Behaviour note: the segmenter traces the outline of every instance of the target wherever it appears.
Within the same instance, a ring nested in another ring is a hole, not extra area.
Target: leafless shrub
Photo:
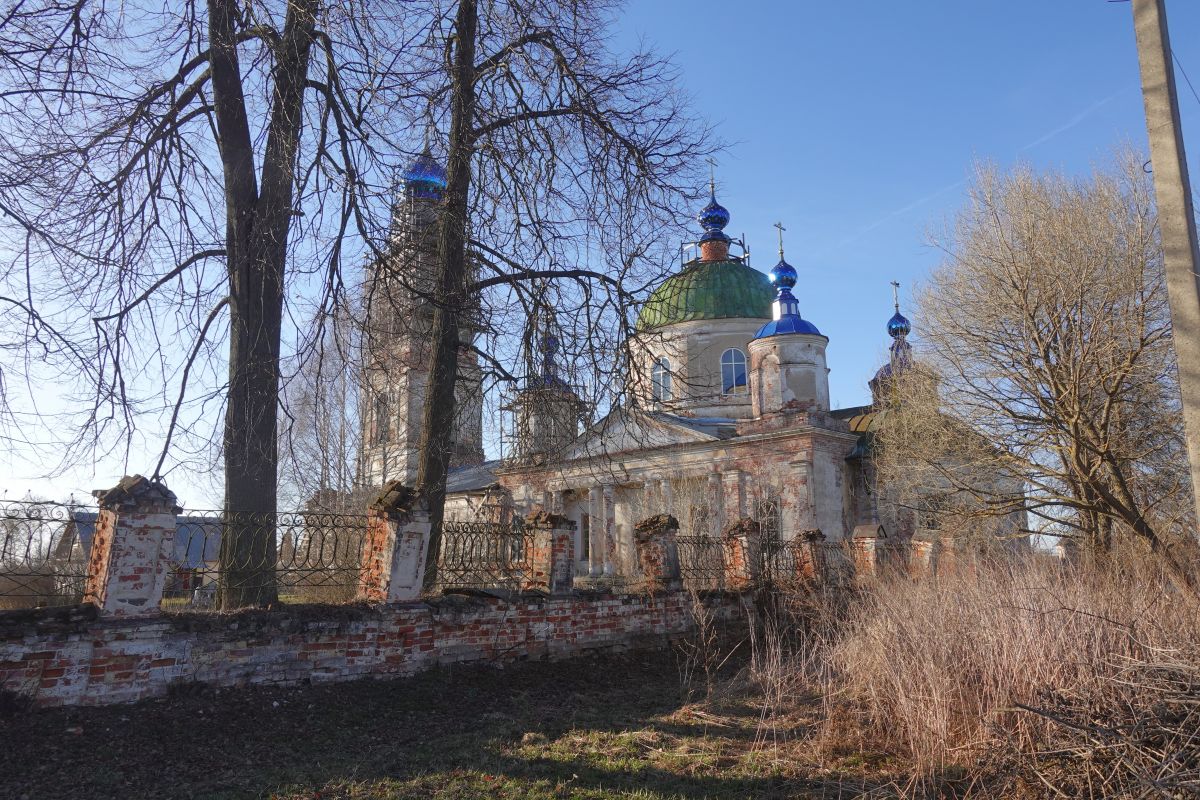
[[[717,687],[718,675],[732,653],[719,621],[699,593],[693,591],[689,593],[690,602],[688,610],[693,623],[689,634],[677,641],[676,646],[679,656],[679,666],[681,682],[686,696],[691,699],[702,691],[704,700],[711,700]]]
[[[1113,716],[1095,722],[1097,729],[1116,730],[1155,724],[1154,695],[1146,671],[1131,685],[1128,665],[1162,663],[1163,654],[1200,654],[1200,606],[1189,594],[1178,592],[1156,567],[1157,560],[1129,557],[1122,568],[1100,570],[1060,564],[1049,559],[991,560],[980,562],[972,572],[931,580],[891,580],[867,587],[846,616],[844,634],[830,654],[835,683],[871,742],[910,760],[916,775],[931,775],[1001,754],[1041,753],[1061,747],[1065,721],[1087,709],[1092,721],[1098,711]],[[1070,745],[1079,749],[1088,734],[1067,727]],[[1130,752],[1121,763],[1146,765]],[[1091,762],[1080,762],[1077,770],[1092,770]]]
[[[1105,691],[1097,696],[1074,696],[1050,691],[1034,705],[1017,705],[1053,725],[1054,742],[1044,750],[1031,754],[1027,768],[1045,786],[1060,795],[1095,797],[1195,797],[1200,793],[1200,654],[1195,651],[1153,651],[1148,657],[1113,660],[1113,674],[1105,677]]]

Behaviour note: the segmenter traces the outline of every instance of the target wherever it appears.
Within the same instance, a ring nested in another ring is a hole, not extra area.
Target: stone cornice
[[[812,425],[776,430],[719,440],[673,444],[633,451],[628,451],[560,462],[535,468],[517,466],[495,469],[496,477],[525,475],[539,478],[546,484],[609,474],[615,484],[642,468],[641,462],[655,461],[674,455],[701,454],[715,450],[739,450],[758,444],[765,444],[796,438],[805,438],[817,442],[841,441],[849,446],[858,439],[858,434]]]

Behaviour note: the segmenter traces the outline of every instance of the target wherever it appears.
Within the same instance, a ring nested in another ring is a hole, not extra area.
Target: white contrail
[[[818,257],[852,243],[895,218],[911,211],[965,184],[966,180],[959,180],[936,190],[880,217],[851,235],[813,254],[812,257]],[[1018,149],[1016,153],[1022,153],[1040,145],[1056,137],[1062,133],[1076,126],[1097,110],[1129,90],[1123,89],[1115,93],[1095,102],[1066,122]]]
[[[1123,89],[1094,103],[1076,115],[1068,122],[1050,131],[1031,142],[1018,149],[1018,153],[1024,152],[1048,141],[1079,124],[1094,112],[1129,90]]]
[[[818,257],[852,243],[868,233],[882,226],[892,219],[915,209],[934,199],[963,185],[966,181],[960,180],[947,185],[904,206],[887,213],[849,236],[811,255],[813,257]]]

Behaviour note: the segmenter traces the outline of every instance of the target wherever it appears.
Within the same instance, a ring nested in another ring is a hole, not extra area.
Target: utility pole
[[[1200,521],[1200,274],[1196,271],[1200,260],[1195,219],[1180,120],[1164,0],[1132,0],[1133,11],[1161,239],[1163,248],[1174,343],[1177,357],[1185,431],[1194,499]]]

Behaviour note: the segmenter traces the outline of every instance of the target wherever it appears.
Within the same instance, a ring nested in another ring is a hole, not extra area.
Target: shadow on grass
[[[474,667],[434,672],[406,679],[373,680],[295,689],[181,690],[166,700],[103,708],[14,712],[0,719],[0,798],[61,798],[303,798],[514,797],[533,798],[674,797],[697,798],[841,796],[799,778],[756,771],[722,753],[745,749],[754,735],[753,719],[720,727],[663,720],[682,706],[678,674],[668,655],[658,654],[519,664],[502,670]],[[663,755],[653,749],[656,735],[684,742],[684,752]]]

